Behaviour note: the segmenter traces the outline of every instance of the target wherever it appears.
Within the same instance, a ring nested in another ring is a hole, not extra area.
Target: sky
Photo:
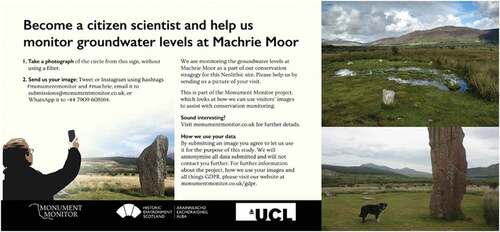
[[[93,146],[86,146],[85,149],[84,157],[106,157],[115,156],[138,157],[143,150],[152,143],[155,138],[159,135],[167,136],[168,142],[168,153],[172,153],[174,145],[174,127],[173,123],[169,122],[167,117],[163,117],[158,113],[149,113],[147,114],[142,114],[134,118],[122,121],[116,120],[113,124],[109,124],[105,130],[100,133],[96,133],[95,131],[88,131],[89,135],[80,138],[86,140],[85,145],[90,144]]]
[[[326,126],[323,130],[323,151],[322,160],[323,164],[343,166],[357,166],[367,163],[371,163],[388,166],[392,168],[401,168],[408,167],[420,171],[431,172],[430,149],[427,128],[423,127],[407,127],[393,128],[381,127],[377,128],[367,127],[361,128],[343,127],[335,128]],[[475,128],[464,128],[464,144],[469,169],[470,167],[484,167],[499,162],[498,154],[498,147],[499,132],[497,127],[477,127]]]
[[[417,30],[425,30],[443,26],[463,26],[481,29],[487,29],[498,28],[498,13],[499,5],[498,1],[488,1],[428,2],[362,2],[358,1],[348,2],[332,2],[324,1],[322,4],[322,39],[330,40],[339,39],[367,43],[383,38],[396,37]]]

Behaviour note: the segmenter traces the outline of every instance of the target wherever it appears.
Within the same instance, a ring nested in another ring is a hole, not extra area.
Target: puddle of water
[[[467,91],[468,87],[468,86],[467,82],[463,79],[460,78],[454,74],[444,74],[443,76],[445,80],[449,85],[456,86],[456,89],[461,92],[463,92]]]
[[[462,92],[464,92],[468,89],[467,84],[464,80],[460,79],[446,79],[447,83],[443,83],[439,81],[433,80],[415,80],[413,79],[407,80],[395,77],[389,77],[386,79],[393,81],[394,81],[400,84],[408,84],[416,86],[432,86],[437,88],[443,91],[450,91],[449,85],[454,85],[458,86],[457,91]]]
[[[437,81],[423,80],[407,80],[395,77],[389,77],[386,79],[393,81],[394,81],[400,84],[408,84],[416,86],[432,86],[436,87],[441,90],[445,91],[449,91],[449,88],[444,84]]]
[[[421,80],[415,79],[407,80],[395,77],[388,77],[387,80],[395,81],[401,84],[408,84],[418,86],[433,86],[441,90],[446,91],[456,91],[463,92],[467,91],[468,87],[467,82],[463,79],[454,74],[448,74],[451,72],[447,69],[443,74],[440,70],[416,67],[401,67],[399,68],[392,68],[386,69],[386,71],[395,72],[416,72],[430,74],[434,75],[439,77],[439,80]]]
[[[403,79],[394,76],[390,76],[386,79],[396,82],[400,84],[408,84],[416,86],[432,86],[437,88],[443,91],[455,91],[464,92],[468,90],[468,85],[466,81],[458,76],[450,72],[450,70],[441,71],[436,69],[425,68],[415,67],[401,67],[399,68],[391,68],[383,70],[376,70],[375,69],[376,73],[384,75],[384,72],[390,72],[385,74],[391,75],[390,73],[395,74],[392,72],[416,72],[430,74],[437,76],[437,80]],[[356,76],[357,73],[349,69],[340,69],[335,72],[335,76],[343,77]],[[361,72],[360,76],[361,75],[373,75],[374,71],[370,70],[367,72]]]
[[[341,69],[335,72],[335,76],[342,76],[340,77],[349,76],[354,76],[357,74],[353,71],[348,69]]]

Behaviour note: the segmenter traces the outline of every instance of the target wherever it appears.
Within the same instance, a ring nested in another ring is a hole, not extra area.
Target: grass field
[[[333,197],[324,197],[322,202],[323,206],[322,215],[322,230],[411,230],[474,230],[478,231],[485,230],[496,230],[495,227],[487,225],[483,216],[483,197],[479,194],[466,194],[462,203],[462,208],[467,219],[462,221],[447,221],[434,219],[429,216],[430,212],[429,207],[430,193],[426,192],[392,192],[394,193],[362,194],[339,194]],[[388,203],[388,207],[381,217],[380,224],[375,221],[373,215],[369,216],[364,224],[360,223],[359,212],[360,207],[365,204],[383,202]],[[371,198],[367,201],[363,198]]]
[[[92,175],[78,175],[76,179],[68,186],[56,195],[54,199],[65,200],[173,200],[174,196],[174,177],[168,177],[165,181],[165,196],[160,197],[154,196],[156,197],[145,196],[141,193],[140,188],[139,176],[124,176],[118,175],[114,176]]]
[[[432,184],[422,183],[415,184],[413,183],[394,183],[390,184],[358,184],[352,187],[323,187],[321,192],[325,195],[344,194],[348,193],[351,194],[363,194],[365,195],[382,193],[399,192],[425,192],[429,193],[432,192]],[[492,189],[488,185],[467,185],[466,190],[468,194],[482,195]]]
[[[397,55],[392,55],[389,48],[368,48],[351,51],[347,48],[341,48],[346,50],[323,51],[322,68],[322,126],[486,126],[498,126],[498,53],[498,47],[481,47],[462,49],[415,48],[401,48]],[[406,81],[427,81],[446,85],[446,76],[451,76],[466,83],[468,88],[466,91],[446,91],[431,85],[414,85],[398,83],[387,78],[396,78]],[[396,98],[395,105],[391,107],[382,107],[382,89],[388,89],[396,91]],[[343,69],[354,71],[355,75],[340,76],[335,73]]]

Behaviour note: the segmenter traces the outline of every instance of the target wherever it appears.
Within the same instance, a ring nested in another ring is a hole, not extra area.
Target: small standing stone
[[[394,104],[395,92],[391,90],[387,90],[383,89],[382,96],[383,104],[386,105],[390,105]]]

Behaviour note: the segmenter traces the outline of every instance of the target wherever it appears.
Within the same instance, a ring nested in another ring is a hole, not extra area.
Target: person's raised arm
[[[78,149],[80,145],[77,138],[71,143],[67,158],[63,167],[59,170],[55,172],[49,174],[43,175],[42,179],[43,183],[43,187],[47,195],[52,196],[57,193],[69,184],[75,179],[79,172],[81,163],[81,155]]]

